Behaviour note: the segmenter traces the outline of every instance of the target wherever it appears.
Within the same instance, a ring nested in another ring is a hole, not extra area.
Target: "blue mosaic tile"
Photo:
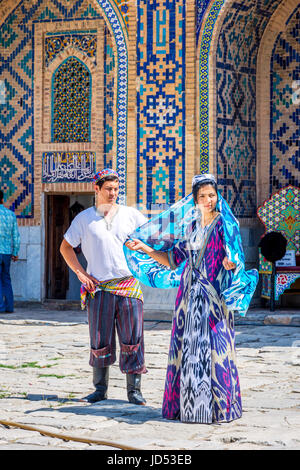
[[[217,130],[217,154],[218,181],[222,194],[226,197],[236,216],[243,218],[255,217],[256,213],[256,87],[256,65],[258,49],[266,24],[280,2],[267,0],[257,2],[255,9],[251,0],[246,0],[242,2],[234,2],[226,13],[218,40],[216,69],[217,79],[217,114],[216,118]]]
[[[137,200],[140,205],[149,210],[158,204],[169,205],[185,195],[185,181],[184,174],[178,178],[179,172],[184,173],[185,163],[185,1],[163,0],[156,0],[150,3],[144,0],[139,0],[138,5],[137,63],[137,73],[140,83],[140,87],[137,93]]]
[[[298,6],[290,16],[286,22],[284,35],[281,31],[277,37],[273,48],[271,60],[270,87],[270,94],[271,98],[270,107],[270,174],[269,191],[270,195],[276,191],[290,184],[294,186],[300,186],[300,116],[299,99],[298,94],[294,94],[294,88],[299,88],[300,80],[300,53],[299,48],[300,26],[300,6]]]
[[[19,91],[12,98],[8,98],[1,109],[1,118],[5,125],[0,127],[0,158],[7,154],[16,167],[20,167],[18,175],[18,184],[14,193],[9,196],[10,208],[17,211],[17,217],[34,217],[33,195],[34,168],[33,153],[34,132],[33,111],[33,85],[32,80],[34,76],[33,59],[35,53],[29,54],[28,49],[34,52],[34,24],[41,22],[50,22],[72,21],[78,19],[90,20],[106,16],[115,40],[118,55],[117,106],[118,110],[116,128],[117,153],[116,157],[117,167],[120,177],[120,191],[119,199],[122,204],[126,202],[126,165],[127,109],[127,51],[124,31],[115,10],[108,0],[97,0],[101,10],[91,6],[88,0],[77,0],[68,4],[55,0],[37,0],[33,3],[22,1],[17,4],[14,10],[0,27],[0,41],[5,50],[5,55],[0,56],[0,77],[6,79],[13,92]],[[22,152],[13,142],[16,136]],[[3,181],[3,175],[0,167],[0,185]],[[16,64],[22,69],[17,71]]]
[[[54,73],[52,80],[52,142],[90,142],[91,100],[91,75],[87,67],[75,57],[70,57],[62,63]]]

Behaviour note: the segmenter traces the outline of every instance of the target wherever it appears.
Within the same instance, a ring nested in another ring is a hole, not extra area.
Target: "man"
[[[143,406],[146,402],[141,393],[141,374],[147,372],[144,362],[143,313],[143,297],[138,281],[132,277],[127,265],[123,250],[123,244],[129,235],[139,226],[147,221],[146,217],[134,208],[116,204],[119,190],[119,181],[117,172],[110,169],[105,169],[94,175],[95,198],[95,207],[91,207],[78,214],[72,222],[64,237],[61,246],[60,251],[69,267],[75,272],[82,285],[81,292],[83,301],[87,297],[87,305],[91,348],[89,364],[93,367],[93,383],[96,391],[83,399],[91,403],[107,399],[107,394],[109,371],[109,366],[115,362],[116,358],[115,330],[117,330],[120,344],[120,353],[119,364],[121,372],[125,373],[127,378],[127,393],[129,402]],[[86,272],[79,262],[73,248],[80,245],[87,262]]]
[[[10,270],[11,260],[17,261],[20,244],[20,237],[15,214],[10,210],[4,207],[4,193],[0,189],[0,313],[12,313],[14,309],[14,300],[10,274]]]

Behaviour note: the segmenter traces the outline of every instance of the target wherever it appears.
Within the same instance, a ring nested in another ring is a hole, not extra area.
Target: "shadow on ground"
[[[126,401],[117,399],[110,399],[92,404],[82,402],[80,399],[62,399],[49,395],[40,395],[40,401],[49,400],[49,407],[44,407],[26,411],[25,414],[31,414],[43,412],[68,413],[78,415],[101,417],[129,424],[141,424],[150,421],[164,421],[161,415],[161,408],[156,408],[148,406],[140,406],[131,404]],[[38,397],[39,396],[31,397],[29,395],[27,399],[37,401]],[[68,406],[59,406],[67,403],[68,403]],[[77,403],[77,405],[72,405],[72,403]]]

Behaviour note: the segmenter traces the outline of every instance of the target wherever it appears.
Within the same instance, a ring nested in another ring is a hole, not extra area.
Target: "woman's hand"
[[[148,254],[153,252],[154,250],[150,247],[141,241],[137,239],[131,239],[131,240],[126,242],[125,245],[127,247],[133,251],[141,250],[142,251]]]
[[[168,267],[170,267],[168,256],[167,252],[165,252],[157,251],[147,245],[141,241],[137,239],[132,239],[124,243],[130,249],[134,251],[139,250],[141,250],[159,263],[164,265]]]
[[[223,265],[226,270],[231,270],[236,268],[236,264],[230,261],[229,260],[227,256],[223,259]]]

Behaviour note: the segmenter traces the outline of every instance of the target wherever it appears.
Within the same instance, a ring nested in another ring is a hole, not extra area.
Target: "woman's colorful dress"
[[[162,412],[165,419],[179,419],[184,422],[208,423],[230,421],[241,417],[242,409],[239,379],[236,364],[235,351],[234,312],[228,310],[221,294],[229,284],[233,272],[225,270],[222,263],[225,256],[223,224],[219,214],[211,225],[205,229],[204,240],[200,248],[186,240],[180,241],[169,253],[170,266],[174,269],[186,260],[186,264],[181,279],[176,300],[169,353]],[[193,222],[192,231],[196,233],[196,222]]]

